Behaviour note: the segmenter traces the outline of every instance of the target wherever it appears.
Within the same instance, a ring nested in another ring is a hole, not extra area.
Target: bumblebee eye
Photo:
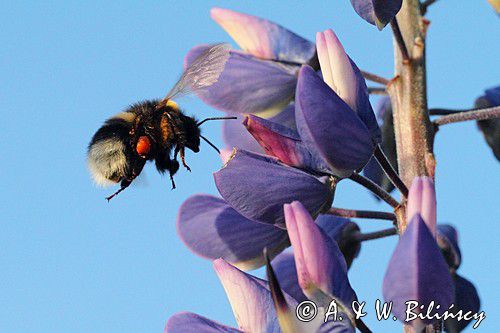
[[[148,155],[150,151],[151,147],[151,144],[150,139],[146,136],[140,136],[136,145],[136,151],[140,156],[144,157]]]

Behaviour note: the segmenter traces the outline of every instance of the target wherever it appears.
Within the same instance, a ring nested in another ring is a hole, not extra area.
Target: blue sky
[[[193,173],[181,170],[176,179],[178,189],[171,191],[168,177],[161,177],[149,166],[142,184],[128,190],[109,204],[103,199],[114,189],[99,189],[90,181],[85,162],[86,147],[93,133],[105,119],[137,100],[163,96],[180,75],[183,57],[193,45],[231,40],[209,17],[209,9],[215,5],[269,18],[310,39],[319,31],[334,29],[348,52],[361,68],[390,77],[393,71],[390,29],[380,32],[360,19],[346,1],[257,1],[113,2],[25,1],[0,4],[0,98],[2,155],[0,166],[0,332],[161,332],[168,317],[178,311],[189,310],[228,324],[234,324],[230,306],[209,262],[194,255],[181,243],[174,229],[178,206],[193,193],[216,193],[211,174],[221,166],[218,156],[205,144],[199,154],[187,154]],[[460,273],[475,283],[479,290],[487,317],[477,331],[491,332],[500,327],[500,320],[496,313],[499,305],[498,266],[499,166],[473,122],[447,126],[438,133],[436,142],[437,172],[438,220],[456,225],[459,230],[463,257]],[[499,21],[486,0],[457,2],[441,1],[431,8],[428,17],[432,21],[428,34],[429,104],[434,107],[468,108],[484,89],[498,84]],[[376,323],[372,306],[380,296],[383,274],[396,238],[367,242],[349,274],[360,300],[367,300],[369,313],[367,323],[376,331],[401,331],[393,322]],[[345,181],[340,184],[335,199],[336,206],[363,209],[388,209],[355,184]],[[182,100],[183,107],[199,117],[221,114],[193,98]],[[212,123],[204,127],[206,135],[221,147],[220,124]],[[389,227],[385,221],[358,221],[364,231]]]

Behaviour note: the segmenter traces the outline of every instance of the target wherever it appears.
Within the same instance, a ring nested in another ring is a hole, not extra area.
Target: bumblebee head
[[[200,148],[200,129],[198,125],[196,120],[192,117],[186,117],[183,122],[184,128],[186,135],[186,147],[190,149],[195,153],[199,152]]]

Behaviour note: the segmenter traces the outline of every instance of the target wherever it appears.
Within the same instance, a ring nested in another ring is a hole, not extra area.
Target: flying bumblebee
[[[184,167],[191,171],[185,160],[185,147],[196,153],[199,152],[200,138],[204,140],[211,146],[218,151],[216,147],[200,133],[200,125],[208,120],[223,119],[235,119],[235,117],[226,117],[208,118],[199,122],[194,117],[186,116],[172,99],[194,92],[200,92],[217,81],[229,57],[229,46],[225,44],[217,44],[208,48],[193,61],[190,66],[185,69],[179,80],[163,100],[152,100],[136,103],[124,111],[105,121],[104,125],[98,129],[92,138],[88,147],[87,158],[88,166],[95,183],[103,186],[120,183],[120,189],[105,199],[109,200],[129,186],[141,172],[146,162],[154,160],[157,170],[163,174],[168,170],[172,184],[175,189],[174,174],[179,170],[178,154]]]

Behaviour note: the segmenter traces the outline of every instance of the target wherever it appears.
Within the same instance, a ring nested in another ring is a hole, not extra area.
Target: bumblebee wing
[[[199,55],[184,71],[178,81],[166,96],[162,102],[166,102],[170,99],[191,93],[200,91],[216,83],[219,77],[223,71],[226,63],[229,58],[231,48],[229,44],[215,44]]]

